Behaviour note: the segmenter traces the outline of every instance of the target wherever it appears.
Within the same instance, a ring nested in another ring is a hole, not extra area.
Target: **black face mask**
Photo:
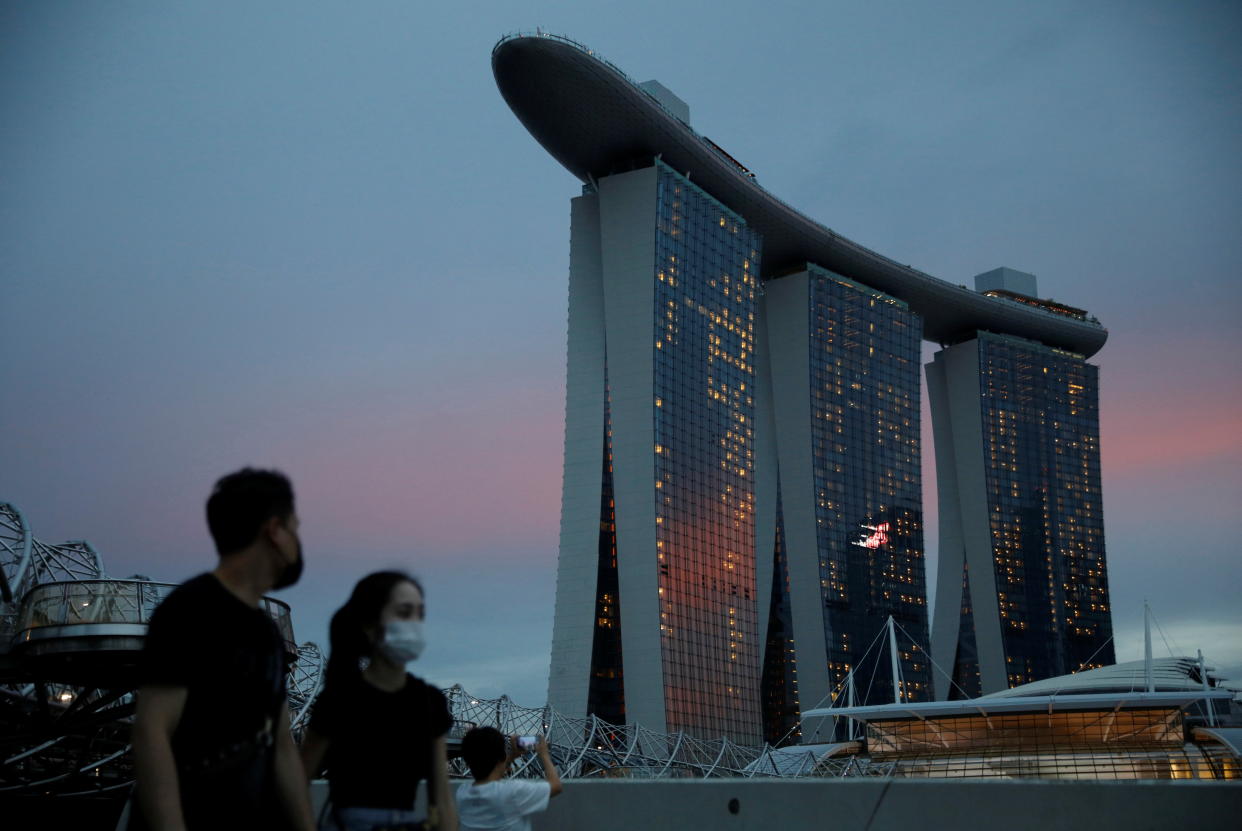
[[[300,537],[297,537],[297,558],[295,562],[285,566],[281,572],[273,586],[273,590],[279,590],[292,586],[300,579],[303,569],[304,562]]]

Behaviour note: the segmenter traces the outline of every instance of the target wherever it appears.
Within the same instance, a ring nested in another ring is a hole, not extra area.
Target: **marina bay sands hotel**
[[[688,106],[656,81],[639,84],[580,44],[543,34],[505,38],[492,51],[493,72],[504,99],[537,141],[583,184],[571,207],[568,357],[563,502],[548,703],[565,713],[744,743],[788,740],[801,715],[831,695],[853,695],[857,704],[969,697],[1114,661],[1101,505],[1097,368],[1086,361],[1106,342],[1106,330],[1084,311],[1039,298],[1034,276],[1003,268],[978,276],[974,291],[901,265],[832,231],[769,194],[741,163],[691,127]],[[921,341],[941,346],[926,370],[935,445],[940,539],[935,619],[929,637],[920,464]],[[894,650],[882,634],[891,616]]]

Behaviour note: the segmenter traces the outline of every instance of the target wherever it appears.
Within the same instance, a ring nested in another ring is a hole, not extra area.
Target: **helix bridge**
[[[892,764],[871,762],[842,752],[857,747],[853,742],[775,747],[737,744],[726,738],[706,740],[680,732],[667,733],[650,730],[640,725],[614,725],[591,715],[581,719],[567,716],[550,707],[534,708],[518,706],[506,696],[495,699],[479,699],[457,685],[445,691],[455,723],[449,742],[450,749],[471,726],[490,726],[510,735],[547,735],[551,756],[562,778],[744,778],[767,777],[794,778],[860,776],[886,776]],[[542,778],[543,772],[534,753],[516,760],[510,774],[516,777]],[[450,774],[464,778],[470,775],[463,759],[450,758]]]
[[[0,795],[89,796],[125,791],[135,777],[129,738],[141,649],[152,612],[177,586],[136,575],[119,579],[108,574],[101,554],[81,539],[52,545],[36,539],[18,507],[0,501]],[[507,734],[545,734],[561,775],[570,778],[611,777],[648,778],[797,777],[884,775],[884,767],[838,753],[845,744],[779,747],[738,745],[725,738],[711,740],[649,730],[639,725],[614,725],[592,716],[574,718],[547,707],[521,707],[506,697],[482,700],[456,685],[445,691],[455,723],[449,738],[451,774],[465,778],[469,771],[456,752],[461,736],[472,726],[490,725]],[[284,637],[289,658],[288,697],[293,735],[300,740],[322,682],[324,655],[314,642],[295,644],[290,606],[266,597],[261,603]],[[543,776],[534,754],[515,762],[514,776]]]
[[[126,789],[133,783],[133,765],[129,742],[140,653],[152,611],[177,587],[138,575],[121,579],[109,576],[100,553],[84,540],[49,545],[35,537],[17,506],[0,501],[0,793],[60,796],[90,796]],[[280,601],[265,597],[262,604],[284,637],[289,657],[288,694],[292,726],[300,733],[320,683],[323,658],[315,643],[294,643],[291,609]]]

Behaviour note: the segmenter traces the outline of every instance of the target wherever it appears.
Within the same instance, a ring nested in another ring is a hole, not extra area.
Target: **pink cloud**
[[[491,395],[457,405],[388,408],[359,416],[330,432],[332,439],[305,443],[299,450],[297,478],[302,512],[326,539],[350,539],[379,549],[404,544],[443,549],[553,538],[559,519],[561,448],[561,397]]]
[[[1172,341],[1157,337],[1130,337],[1104,351],[1101,362],[1101,441],[1105,474],[1130,476],[1143,472],[1187,468],[1224,459],[1242,459],[1242,372],[1236,333],[1205,330],[1186,334]]]

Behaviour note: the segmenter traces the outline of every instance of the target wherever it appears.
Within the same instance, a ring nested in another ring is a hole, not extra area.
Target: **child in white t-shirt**
[[[509,765],[527,750],[519,746],[517,736],[506,737],[495,728],[482,727],[470,730],[462,739],[461,752],[476,781],[459,786],[457,798],[460,831],[531,831],[529,815],[546,810],[549,799],[563,792],[561,780],[551,757],[544,737],[538,737],[534,750],[538,756],[545,774],[545,781],[505,779]]]

